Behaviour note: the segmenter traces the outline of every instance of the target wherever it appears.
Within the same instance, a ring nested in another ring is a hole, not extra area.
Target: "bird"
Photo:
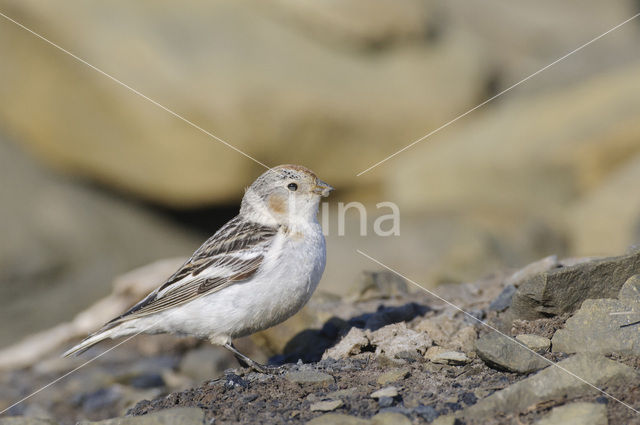
[[[279,324],[300,310],[308,301],[319,283],[326,264],[326,247],[324,235],[317,218],[320,201],[334,189],[305,166],[286,164],[268,169],[246,189],[240,205],[239,213],[202,244],[180,268],[157,288],[128,310],[64,353],[64,357],[80,354],[101,341],[144,333],[153,334],[164,333],[193,336],[223,347],[232,352],[242,366],[264,373],[273,369],[249,358],[236,349],[232,341]]]

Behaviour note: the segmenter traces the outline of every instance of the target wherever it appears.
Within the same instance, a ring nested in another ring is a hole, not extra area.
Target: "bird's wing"
[[[236,218],[230,221],[208,240],[161,286],[125,313],[109,322],[106,326],[111,327],[121,322],[159,312],[185,303],[205,294],[220,290],[234,283],[246,280],[253,276],[259,268],[278,231],[277,227],[266,226]]]

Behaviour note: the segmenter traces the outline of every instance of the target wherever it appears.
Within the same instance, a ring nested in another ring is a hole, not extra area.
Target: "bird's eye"
[[[295,183],[289,183],[287,187],[288,189],[292,191],[296,191],[298,189],[298,185]]]

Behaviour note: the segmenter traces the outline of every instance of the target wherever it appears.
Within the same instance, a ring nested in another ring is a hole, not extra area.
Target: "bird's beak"
[[[317,178],[315,185],[312,190],[314,194],[318,194],[324,197],[328,196],[330,192],[334,190],[334,188],[328,184],[318,179]]]

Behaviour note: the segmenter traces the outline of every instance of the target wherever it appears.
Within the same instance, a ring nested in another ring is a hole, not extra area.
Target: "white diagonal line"
[[[581,50],[605,36],[621,27],[627,23],[640,16],[640,12],[631,17],[573,50],[559,58],[542,68],[486,100],[474,107],[435,129],[406,146],[355,175],[358,177],[364,174],[399,154],[419,143],[471,113],[527,81]]]
[[[496,332],[506,338],[511,342],[516,343],[545,361],[551,365],[563,371],[591,387],[599,392],[615,401],[616,401],[638,414],[640,414],[640,412],[631,406],[587,381],[569,370],[548,359],[540,354],[534,351],[519,341],[510,337],[496,328],[481,320],[452,303],[431,291],[402,274],[358,249],[357,252],[380,266],[401,277],[429,294],[461,312],[472,319],[486,327]]]
[[[152,99],[108,73],[93,65],[36,32],[4,14],[0,11],[1,16],[61,51],[106,77],[146,100],[196,129],[221,143],[260,165],[270,170],[268,166],[236,147],[219,137],[201,127],[165,106]]]
[[[161,322],[161,320],[157,320],[138,332],[128,337],[114,346],[88,360],[70,371],[59,377],[19,400],[9,406],[1,411],[0,410],[0,415],[6,412],[12,408],[18,405],[37,394],[53,385],[99,358],[125,343]]]

